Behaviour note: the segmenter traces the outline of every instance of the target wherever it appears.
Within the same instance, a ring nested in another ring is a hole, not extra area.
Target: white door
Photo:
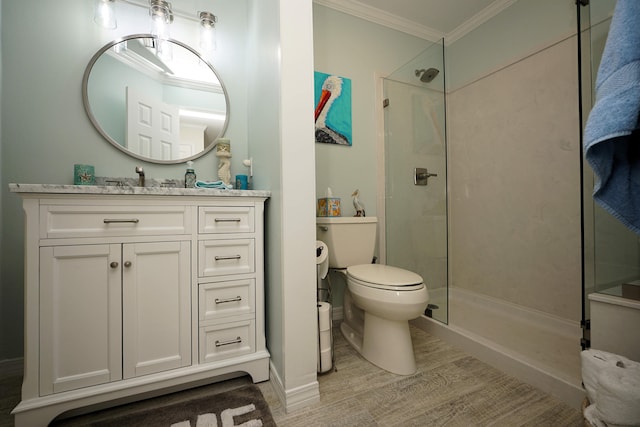
[[[40,276],[41,280],[40,299],[40,387],[41,395],[45,395],[118,380],[122,379],[121,304],[121,272],[120,268],[121,244],[111,245],[87,245],[46,247],[40,248]]]
[[[160,160],[170,160],[179,158],[180,128],[180,121],[178,107],[174,105],[164,103],[160,100],[144,94],[133,88],[127,86],[126,90],[127,106],[127,138],[126,145],[129,150],[142,156]]]
[[[191,350],[190,242],[156,242],[156,243],[123,244],[123,353],[124,379],[191,365]]]

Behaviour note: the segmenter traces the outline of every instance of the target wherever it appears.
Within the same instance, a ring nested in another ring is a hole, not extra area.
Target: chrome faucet
[[[136,166],[135,171],[135,172],[139,175],[138,186],[143,187],[145,186],[145,176],[143,168],[140,166]]]

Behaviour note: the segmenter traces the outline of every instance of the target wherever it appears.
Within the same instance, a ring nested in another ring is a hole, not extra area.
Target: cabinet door
[[[124,379],[191,365],[190,242],[154,242],[154,243],[123,244],[123,347],[123,359]]]
[[[118,380],[122,378],[122,367],[121,318],[120,245],[79,245],[74,246],[44,247],[40,249],[40,276],[41,280],[40,319],[40,394],[45,395]]]

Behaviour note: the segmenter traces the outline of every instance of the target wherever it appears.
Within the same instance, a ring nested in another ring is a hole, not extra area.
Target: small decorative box
[[[318,199],[317,204],[317,217],[340,217],[341,213],[340,198],[327,197]]]
[[[93,165],[75,164],[74,167],[74,185],[95,185],[95,169]]]

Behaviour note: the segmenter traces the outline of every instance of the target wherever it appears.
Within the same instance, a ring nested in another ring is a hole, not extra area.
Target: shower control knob
[[[431,177],[435,177],[438,175],[434,173],[429,173],[427,169],[425,168],[414,168],[414,185],[421,185],[425,186],[428,185],[428,178]]]

